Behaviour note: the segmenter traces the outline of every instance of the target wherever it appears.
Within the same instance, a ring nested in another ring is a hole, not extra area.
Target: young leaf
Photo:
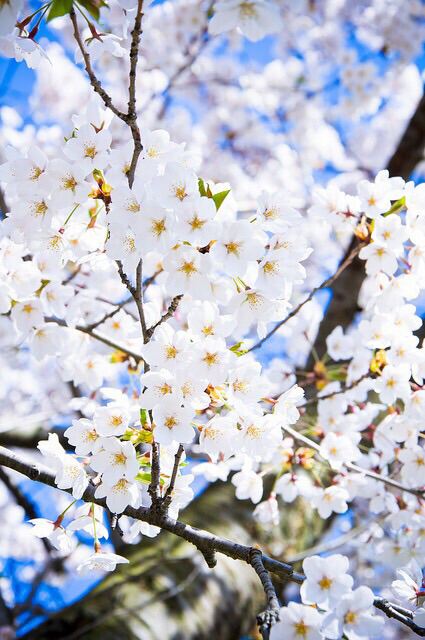
[[[72,10],[73,0],[53,0],[47,15],[46,21],[48,22],[57,17],[59,17],[69,13]]]
[[[230,189],[214,194],[212,197],[216,206],[216,210],[220,210],[219,209],[227,196],[230,192]]]
[[[102,0],[79,0],[80,3],[97,22],[100,16],[100,8],[104,6],[108,6],[107,3]]]

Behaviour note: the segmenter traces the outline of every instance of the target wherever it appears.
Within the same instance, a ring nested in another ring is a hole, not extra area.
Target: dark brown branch
[[[78,331],[86,334],[98,341],[115,350],[121,351],[123,353],[133,358],[137,363],[142,361],[143,359],[141,355],[115,342],[102,334],[93,331],[88,327],[80,325],[75,325],[73,328]],[[44,321],[57,324],[60,326],[68,326],[65,321],[57,318],[49,317]]]
[[[121,280],[128,290],[132,295],[134,297],[136,290],[127,275],[124,271],[122,262],[119,260],[117,260],[116,263],[118,267],[118,272]]]
[[[140,260],[137,267],[136,272],[136,286],[135,293],[133,297],[137,307],[141,326],[143,339],[144,343],[148,342],[151,334],[149,332],[147,328],[144,311],[143,291],[142,280],[142,260]],[[147,371],[145,363],[145,373]]]
[[[177,309],[180,302],[184,295],[178,295],[173,298],[166,312],[156,324],[151,327],[148,331],[148,336],[151,337],[155,331],[158,326],[165,322],[173,316]]]
[[[383,598],[375,598],[374,602],[374,606],[384,613],[389,618],[393,618],[410,629],[417,635],[421,637],[425,637],[425,628],[418,626],[413,620],[412,612],[404,609],[405,613],[402,613],[400,608],[392,603]]]
[[[166,513],[171,502],[179,467],[182,455],[183,455],[184,449],[183,445],[180,444],[177,451],[175,455],[174,463],[170,481],[164,496],[162,506],[163,511]]]
[[[152,524],[172,533],[189,542],[201,551],[211,556],[214,551],[235,559],[244,561],[250,564],[251,553],[252,547],[240,544],[215,535],[164,515],[155,510],[144,507],[136,508],[129,506],[123,511],[124,515]],[[32,480],[57,488],[55,482],[55,475],[48,469],[41,465],[28,462],[18,454],[9,450],[4,447],[0,447],[0,465],[10,468],[24,475]],[[291,565],[262,554],[262,561],[265,567],[269,571],[299,584],[303,582],[304,576],[294,571]],[[82,498],[86,502],[94,502],[107,510],[105,499],[96,498],[94,485],[89,484]],[[71,494],[71,489],[66,491]]]
[[[132,187],[134,180],[135,173],[139,157],[143,147],[141,140],[140,130],[137,123],[136,98],[136,86],[137,68],[140,39],[142,31],[141,27],[143,14],[143,0],[138,0],[137,6],[137,10],[133,29],[131,33],[130,58],[129,87],[128,115],[127,122],[131,130],[134,144],[134,148],[131,162],[127,177],[130,188]]]
[[[269,573],[264,566],[262,558],[262,553],[260,549],[252,548],[250,555],[250,562],[257,574],[261,582],[266,595],[267,603],[266,609],[257,616],[257,621],[263,640],[269,640],[271,628],[275,623],[279,621],[279,611],[280,607],[276,592]]]
[[[357,379],[352,382],[348,385],[342,386],[339,390],[335,391],[325,394],[321,395],[317,395],[308,399],[302,404],[297,406],[300,409],[306,407],[322,400],[325,400],[346,392],[358,386],[361,382],[369,377],[374,377],[369,370]]]
[[[135,508],[129,506],[124,510],[123,514],[159,527],[164,530],[168,531],[194,545],[210,562],[216,552],[234,559],[243,561],[253,566],[253,547],[237,543],[213,534],[205,530],[196,528],[162,514],[155,510],[144,507]],[[0,465],[14,470],[33,480],[56,488],[55,477],[46,467],[28,462],[19,455],[0,446]],[[259,550],[255,549],[255,553],[265,570],[301,585],[305,578],[303,574],[295,572],[290,564],[272,558]],[[425,637],[425,629],[420,628],[407,615],[406,611],[395,605],[381,598],[376,598],[374,604],[389,617],[393,617],[420,636]],[[85,502],[92,502],[101,506],[108,512],[105,499],[95,498],[95,487],[90,483],[82,497]],[[70,488],[66,493],[72,493]]]
[[[155,510],[160,510],[161,505],[160,500],[160,445],[154,441],[151,446],[151,481],[148,488],[148,492],[151,498],[152,504]]]

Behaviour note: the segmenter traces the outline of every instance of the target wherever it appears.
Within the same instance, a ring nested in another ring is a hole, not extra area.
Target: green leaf
[[[55,18],[62,16],[69,13],[72,10],[73,0],[53,0],[47,15],[46,21],[48,22]]]
[[[214,194],[212,198],[216,206],[216,210],[218,211],[227,196],[230,192],[230,189]]]
[[[140,409],[140,421],[142,426],[145,426],[147,422],[147,413],[146,409]]]
[[[207,197],[214,200],[215,205],[217,210],[218,210],[229,193],[231,189],[214,194],[212,192],[209,185],[205,183],[203,179],[199,177],[198,182],[199,193],[203,197]]]
[[[395,202],[394,202],[390,209],[383,214],[384,217],[393,214],[400,212],[405,206],[405,204],[406,200],[404,196]]]
[[[151,481],[151,473],[149,472],[139,472],[136,477],[136,480],[149,485]],[[163,478],[160,478],[160,484],[162,487],[165,483],[165,482]]]
[[[198,186],[200,195],[203,197],[207,195],[206,193],[205,186],[204,182],[202,178],[199,178],[198,181]]]
[[[246,349],[241,348],[243,344],[243,342],[241,341],[233,345],[229,348],[235,355],[239,357],[246,354],[247,353]]]
[[[79,4],[81,4],[97,22],[100,16],[100,8],[105,6],[108,7],[107,3],[103,0],[79,0]]]

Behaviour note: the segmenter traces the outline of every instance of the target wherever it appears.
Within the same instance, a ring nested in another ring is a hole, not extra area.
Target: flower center
[[[277,218],[278,216],[278,212],[276,208],[272,207],[273,208],[267,208],[264,212],[263,214],[265,219],[268,220],[273,220]]]
[[[345,615],[344,618],[344,622],[347,624],[353,624],[355,623],[357,618],[357,614],[356,613],[352,611],[348,611]]]
[[[134,237],[130,236],[127,236],[124,241],[124,246],[128,252],[132,253],[135,252],[136,248],[136,245]]]
[[[296,635],[301,637],[302,638],[307,638],[308,628],[308,627],[303,620],[294,624],[294,627]]]
[[[84,157],[87,157],[91,159],[94,159],[97,154],[97,151],[95,146],[93,145],[85,145],[84,148]]]
[[[114,453],[113,460],[113,464],[118,465],[125,465],[127,459],[123,452],[115,454]]]
[[[248,437],[253,439],[257,439],[261,436],[262,430],[257,426],[253,424],[252,424],[247,428],[246,433]]]
[[[326,576],[322,577],[318,584],[319,584],[320,588],[324,590],[329,590],[332,585],[332,580]]]
[[[165,395],[173,393],[172,392],[172,388],[169,384],[165,383],[163,385],[159,387],[159,392],[161,395]]]
[[[164,421],[164,425],[169,429],[171,430],[173,428],[177,425],[177,421],[175,417],[173,416],[167,416]]]
[[[172,345],[168,345],[166,348],[166,358],[169,359],[174,359],[177,355],[178,352],[176,348]]]
[[[166,227],[165,220],[163,219],[159,219],[157,220],[153,220],[152,223],[151,228],[154,235],[158,237],[163,233],[166,231]]]
[[[204,226],[206,221],[199,218],[197,214],[195,214],[192,219],[189,223],[193,231],[200,229]]]
[[[134,213],[136,213],[140,212],[141,208],[139,204],[136,200],[132,199],[134,200],[129,201],[127,205],[127,211]]]
[[[44,216],[48,209],[48,208],[44,200],[39,202],[35,203],[34,208],[34,212],[36,216]]]
[[[265,274],[273,274],[277,272],[278,271],[277,267],[277,263],[275,261],[271,262],[272,261],[267,261],[263,266],[263,270]]]
[[[219,359],[217,353],[213,353],[207,352],[203,358],[203,360],[207,365],[208,366],[213,366],[213,365],[218,363]]]
[[[183,272],[186,276],[190,276],[197,272],[198,271],[193,261],[186,261],[180,266],[179,271]]]
[[[214,329],[212,325],[207,325],[202,328],[202,333],[206,336],[214,335]]]
[[[114,486],[114,490],[118,492],[123,492],[127,490],[128,481],[124,478],[121,478]]]
[[[36,181],[43,173],[45,171],[39,167],[34,167],[31,173],[30,178],[32,181]],[[0,1],[0,5],[1,7],[1,3]]]
[[[232,241],[224,245],[226,248],[228,254],[233,254],[238,256],[239,255],[240,245],[236,242]]]
[[[187,196],[186,190],[184,185],[174,186],[174,193],[177,199],[180,199],[178,200],[183,201]]]
[[[257,17],[257,10],[254,2],[249,2],[245,1],[240,3],[240,13],[243,18],[253,18]]]
[[[65,190],[69,190],[74,191],[76,186],[77,186],[77,182],[73,176],[72,175],[68,175],[64,177],[62,181],[63,187]]]

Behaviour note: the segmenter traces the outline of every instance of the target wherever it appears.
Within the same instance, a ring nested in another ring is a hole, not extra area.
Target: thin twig
[[[367,469],[358,466],[350,462],[343,462],[345,468],[366,476],[388,485],[401,491],[407,492],[419,498],[425,498],[425,491],[418,489],[410,488],[392,479]],[[301,441],[309,447],[314,449],[320,454],[321,446],[306,436],[298,432],[294,429],[285,425],[283,429],[296,440]]]
[[[173,298],[166,312],[157,323],[150,328],[147,333],[150,338],[155,331],[157,327],[158,327],[172,317],[176,311],[180,302],[184,295],[178,295]]]
[[[177,477],[180,461],[185,448],[180,444],[177,451],[175,455],[173,468],[169,484],[165,493],[162,504],[163,511],[166,512],[172,500],[172,495],[174,490],[175,484]]]
[[[138,310],[144,343],[148,342],[150,338],[150,334],[147,328],[144,310],[143,290],[142,283],[142,260],[140,260],[137,267],[136,272],[136,287],[134,296],[133,296]],[[147,371],[145,366],[145,372]]]
[[[157,276],[161,274],[163,270],[164,269],[160,268],[153,274],[144,281],[143,286],[144,291],[146,291],[148,287],[152,285],[157,277]]]
[[[116,305],[113,310],[106,314],[99,320],[86,326],[88,330],[92,331],[109,319],[113,317],[127,304],[133,299],[128,297],[127,299]]]
[[[0,211],[2,215],[3,218],[7,217],[7,215],[9,212],[9,207],[6,200],[4,192],[0,187]]]
[[[144,360],[142,355],[137,353],[126,347],[115,342],[106,336],[92,330],[88,327],[80,325],[77,325],[70,327],[85,334],[98,341],[133,358],[138,363]],[[45,322],[54,323],[60,326],[68,327],[65,321],[54,317],[45,318]]]
[[[112,99],[109,95],[103,88],[99,80],[93,70],[91,63],[90,55],[86,50],[79,30],[77,18],[74,8],[71,8],[69,15],[73,26],[74,36],[84,61],[85,69],[89,77],[91,85],[96,93],[100,96],[106,107],[110,109],[117,117],[127,123],[128,121],[128,115],[121,111],[113,104]]]
[[[321,395],[317,395],[307,400],[303,404],[297,405],[300,409],[313,404],[319,401],[328,399],[332,398],[337,395],[341,394],[353,389],[358,386],[361,382],[371,376],[371,372],[368,370],[367,372],[346,386],[344,386],[337,390],[326,394]]]
[[[265,337],[252,346],[247,352],[250,352],[259,348],[281,327],[297,314],[302,309],[304,305],[311,301],[315,294],[319,291],[331,285],[352,262],[358,254],[363,246],[363,243],[359,243],[350,253],[334,274],[325,280],[311,291],[306,298],[293,309],[285,318],[280,321],[267,333]]]

